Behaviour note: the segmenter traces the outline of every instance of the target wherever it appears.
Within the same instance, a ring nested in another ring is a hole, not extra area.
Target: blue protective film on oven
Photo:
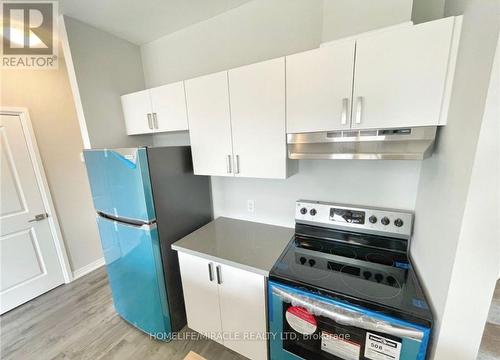
[[[295,288],[269,281],[268,288],[268,309],[269,321],[270,343],[270,360],[301,360],[302,358],[289,352],[283,348],[283,342],[281,336],[283,332],[283,301],[279,296],[273,293],[273,287],[282,289],[292,293],[308,297],[312,299],[344,307],[351,310],[359,312],[370,317],[396,325],[407,327],[421,331],[423,336],[421,341],[408,338],[402,338],[402,346],[400,356],[400,360],[424,360],[426,356],[430,333],[430,329],[422,326],[399,319],[388,316],[384,314],[325,297],[320,296]]]

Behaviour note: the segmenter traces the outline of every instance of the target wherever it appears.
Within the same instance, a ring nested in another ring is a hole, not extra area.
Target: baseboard
[[[78,269],[74,271],[73,272],[73,280],[75,280],[97,269],[105,264],[105,262],[104,258],[100,258],[93,262]]]

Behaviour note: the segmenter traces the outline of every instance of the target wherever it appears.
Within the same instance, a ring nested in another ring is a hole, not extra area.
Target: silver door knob
[[[27,222],[36,222],[41,221],[47,218],[48,218],[48,214],[46,213],[41,213],[43,214],[38,214],[32,219]]]

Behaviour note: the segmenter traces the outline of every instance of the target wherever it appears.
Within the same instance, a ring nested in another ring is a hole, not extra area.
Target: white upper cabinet
[[[300,53],[286,57],[287,133],[293,133],[337,130],[350,128],[351,102],[355,52],[355,40],[342,40],[325,47]]]
[[[149,93],[149,90],[145,90],[134,93],[121,96],[122,105],[126,126],[127,134],[130,135],[143,134],[153,132],[153,127],[151,111],[151,101]]]
[[[231,126],[227,71],[213,74],[185,81],[189,125],[190,129],[189,133],[192,153],[194,173],[200,175],[225,176],[233,176],[233,156]]]
[[[444,125],[446,121],[447,97],[446,93],[448,78],[454,76],[450,66],[454,61],[453,40],[455,17],[450,17],[414,26],[364,37],[356,41],[356,52],[352,116],[352,128],[384,128]]]
[[[184,87],[184,81],[174,83],[150,89],[153,118],[156,132],[177,131],[187,130],[188,126],[185,94]]]
[[[200,175],[257,177],[262,178],[287,178],[287,167],[285,116],[285,70],[284,57],[231,70],[185,81],[188,114],[194,173]]]
[[[127,134],[131,135],[160,132],[188,130],[188,126],[186,108],[186,102],[184,88],[184,81],[170,84],[121,96],[122,107],[126,124]]]
[[[235,176],[266,178],[287,178],[287,165],[285,115],[285,58],[279,58],[234,69],[229,71],[229,82],[234,161],[234,170]]]

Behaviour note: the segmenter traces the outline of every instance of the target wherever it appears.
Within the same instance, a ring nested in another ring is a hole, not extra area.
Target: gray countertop
[[[241,220],[220,217],[172,244],[172,249],[177,251],[199,256],[214,261],[246,270],[263,275],[268,276],[271,269],[294,234],[294,229]]]

